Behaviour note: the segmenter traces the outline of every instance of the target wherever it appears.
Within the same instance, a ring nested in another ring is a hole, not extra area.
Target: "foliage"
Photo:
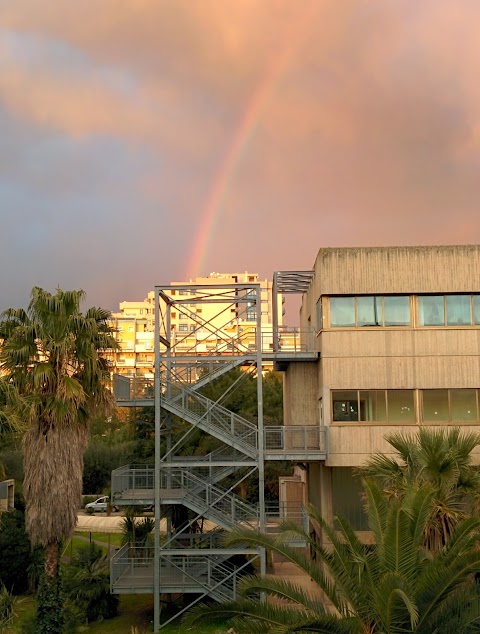
[[[37,551],[32,552],[29,539],[25,529],[25,522],[23,513],[17,510],[0,514],[0,584],[2,584],[15,594],[20,594],[28,591],[28,577],[25,573],[31,565],[35,557],[39,557]]]
[[[146,407],[134,411],[129,421],[129,425],[134,442],[131,454],[130,462],[140,464],[153,464],[155,453],[155,413],[153,407]]]
[[[109,487],[111,479],[111,471],[125,464],[128,460],[129,455],[131,451],[132,442],[124,442],[112,445],[96,441],[89,444],[84,454],[83,487],[84,494],[92,494],[100,492]]]
[[[112,404],[112,397],[103,384],[108,369],[107,363],[100,355],[101,350],[116,346],[107,322],[110,312],[97,308],[91,308],[83,315],[78,308],[85,294],[81,291],[58,291],[53,295],[39,288],[33,288],[28,310],[10,309],[4,312],[0,327],[0,336],[3,340],[0,356],[0,361],[9,385],[14,391],[8,398],[6,413],[21,415],[30,425],[24,439],[25,493],[27,504],[27,528],[33,545],[46,545],[59,540],[70,533],[76,522],[76,512],[80,504],[83,452],[87,437],[88,421],[97,409]],[[62,512],[52,513],[61,502]]]
[[[456,524],[467,516],[470,510],[477,508],[480,497],[480,473],[477,467],[472,465],[472,451],[480,442],[480,434],[462,432],[457,428],[445,430],[434,430],[422,427],[416,434],[396,433],[385,437],[389,444],[395,449],[396,455],[392,457],[381,454],[374,455],[360,471],[366,476],[375,478],[391,498],[404,497],[412,486],[420,487],[426,485],[432,488],[434,501],[425,535],[426,545],[429,550],[438,550],[447,542]]]
[[[17,487],[17,485],[22,483],[24,476],[22,454],[20,449],[5,449],[0,452],[0,462],[3,466],[5,473],[5,477],[14,479]]]
[[[64,594],[62,582],[60,575],[53,577],[43,574],[40,580],[37,596],[37,612],[35,620],[35,630],[36,634],[42,634],[63,633],[65,624],[64,601]]]
[[[15,616],[15,606],[17,602],[17,597],[14,596],[14,594],[8,591],[6,586],[0,583],[0,628],[3,632],[3,628],[11,624],[12,621]]]
[[[66,571],[65,580],[65,589],[70,601],[74,606],[77,614],[88,622],[112,618],[118,614],[118,596],[110,594],[110,577],[107,557],[103,553],[101,547],[92,542],[79,547],[74,556],[71,565]]]
[[[153,518],[147,517],[140,519],[128,513],[123,519],[122,524],[122,545],[130,543],[140,546],[149,545],[152,539],[151,535],[155,524]]]
[[[108,374],[108,362],[101,355],[102,351],[117,346],[107,322],[111,312],[98,308],[90,308],[84,314],[80,312],[80,304],[84,297],[84,291],[58,291],[53,295],[40,288],[34,287],[28,309],[9,309],[3,313],[0,325],[0,364],[8,387],[2,416],[13,421],[23,419],[29,424],[23,440],[24,469],[24,493],[26,501],[26,527],[33,547],[40,546],[45,548],[45,574],[50,578],[40,585],[38,619],[43,631],[60,632],[62,627],[59,604],[62,598],[58,581],[59,545],[62,539],[70,535],[76,523],[77,511],[81,504],[83,461],[83,455],[87,442],[89,421],[100,412],[113,407],[113,398],[105,384]]]
[[[434,501],[433,490],[426,485],[420,489],[410,488],[402,498],[388,499],[374,481],[364,481],[369,526],[374,536],[374,547],[361,543],[350,525],[339,517],[335,529],[326,523],[315,508],[309,508],[310,520],[320,526],[332,547],[322,547],[296,524],[285,523],[280,537],[263,534],[240,527],[232,531],[227,539],[227,545],[259,546],[268,548],[295,564],[310,577],[319,590],[313,595],[300,585],[277,576],[251,577],[241,581],[240,591],[244,598],[240,602],[196,607],[186,616],[186,624],[192,624],[203,618],[233,617],[232,625],[237,632],[315,632],[353,634],[404,634],[408,632],[419,634],[449,634],[453,632],[470,633],[480,629],[480,596],[473,574],[480,572],[480,518],[467,518],[456,525],[448,543],[437,553],[429,555],[425,549],[423,535]],[[292,538],[299,538],[309,545],[312,556],[305,555],[302,550],[288,545]],[[277,600],[261,604],[249,598],[250,593],[264,592]]]

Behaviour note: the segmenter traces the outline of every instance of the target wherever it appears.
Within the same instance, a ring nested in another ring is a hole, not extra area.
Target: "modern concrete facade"
[[[320,508],[329,520],[337,513],[348,516],[359,531],[364,527],[354,470],[375,452],[388,453],[391,449],[384,439],[385,435],[398,431],[414,431],[421,425],[445,427],[450,425],[478,429],[480,421],[480,246],[463,246],[368,248],[328,248],[320,250],[315,262],[313,280],[303,298],[301,310],[301,331],[311,333],[305,347],[320,354],[316,361],[290,363],[285,372],[284,407],[285,425],[317,423],[328,432],[328,454],[324,463],[305,463],[308,499]]]

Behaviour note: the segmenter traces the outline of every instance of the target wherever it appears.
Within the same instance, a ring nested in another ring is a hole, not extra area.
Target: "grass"
[[[89,539],[91,534],[92,541],[101,542],[108,545],[109,536],[110,534],[110,542],[111,546],[121,547],[122,538],[122,534],[118,533],[113,533],[89,532],[78,532],[75,534]]]
[[[132,628],[137,628],[138,634],[149,633],[153,631],[153,595],[134,594],[134,595],[120,595],[119,615],[115,618],[79,627],[77,632],[87,632],[91,634],[131,634]],[[185,634],[225,634],[228,630],[229,625],[209,624],[202,624],[196,627],[189,628],[188,631],[177,621],[161,630],[161,634],[177,634],[185,629]],[[15,634],[20,632],[22,624],[28,620],[35,611],[35,601],[33,597],[26,595],[16,607],[17,617],[12,628],[6,631],[6,634]]]

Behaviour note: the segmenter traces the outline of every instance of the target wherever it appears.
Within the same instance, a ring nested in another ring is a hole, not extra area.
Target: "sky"
[[[155,285],[184,280],[212,272],[253,271],[270,280],[274,270],[311,269],[319,247],[480,243],[480,37],[480,2],[473,0],[85,0],[0,0],[0,309],[27,305],[31,287],[85,289],[88,303],[116,310],[120,301],[142,300]]]

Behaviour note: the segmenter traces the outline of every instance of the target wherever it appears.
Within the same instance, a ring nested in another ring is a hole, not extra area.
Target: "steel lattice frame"
[[[238,283],[226,285],[204,285],[188,284],[161,286],[155,287],[155,475],[154,600],[154,632],[158,631],[160,624],[160,594],[161,590],[160,563],[161,556],[160,537],[161,502],[160,483],[163,472],[171,473],[171,467],[181,465],[181,458],[172,459],[173,450],[171,430],[168,420],[162,422],[162,401],[169,397],[170,386],[174,383],[176,366],[190,361],[194,368],[206,360],[225,359],[225,350],[220,355],[200,353],[197,345],[178,354],[180,347],[177,342],[172,342],[172,309],[184,314],[195,323],[195,329],[206,328],[212,336],[228,342],[224,327],[218,325],[221,315],[228,310],[226,322],[231,321],[231,306],[235,307],[236,316],[247,308],[251,320],[254,306],[255,320],[249,323],[255,326],[255,350],[243,350],[237,330],[237,337],[232,339],[231,356],[240,355],[246,364],[251,364],[256,370],[258,413],[257,411],[257,455],[239,463],[253,467],[258,476],[259,529],[265,530],[266,521],[265,516],[264,481],[265,463],[263,419],[262,368],[261,288],[259,283]],[[188,309],[197,304],[204,306],[219,304],[218,311],[207,321],[198,318],[198,314]],[[166,452],[162,457],[161,438],[166,425]],[[265,572],[265,552],[260,556],[261,572]],[[226,460],[225,464],[237,465],[238,461]],[[167,520],[167,541],[170,536],[170,526]],[[194,469],[193,463],[189,462],[184,467]],[[232,548],[231,555],[237,551]]]

